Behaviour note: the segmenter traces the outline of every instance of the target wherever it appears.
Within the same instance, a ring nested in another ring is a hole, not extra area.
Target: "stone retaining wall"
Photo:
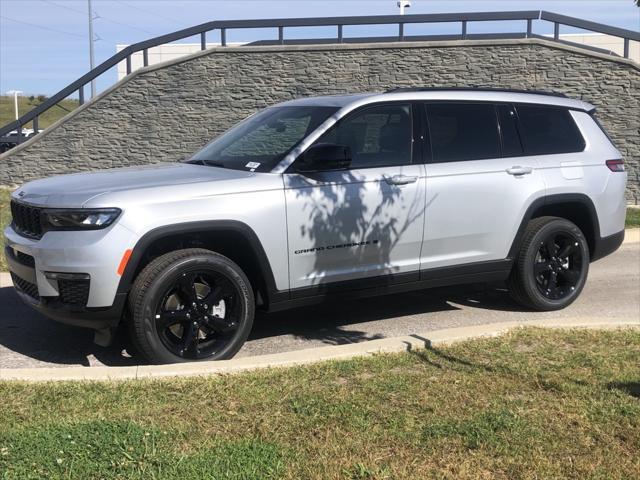
[[[481,86],[558,91],[594,104],[598,109],[598,116],[623,154],[629,171],[628,201],[637,204],[640,199],[639,173],[640,151],[640,67],[632,62],[538,39],[523,40],[435,42],[318,46],[231,47],[213,49],[175,61],[146,68],[134,73],[106,92],[66,117],[42,135],[0,156],[0,185],[14,185],[48,175],[152,163],[159,161],[179,161],[198,149],[210,139],[255,110],[285,100],[306,96],[383,90],[400,86]]]

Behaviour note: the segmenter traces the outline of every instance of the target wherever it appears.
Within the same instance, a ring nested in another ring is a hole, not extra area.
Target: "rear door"
[[[350,146],[352,156],[351,167],[346,170],[311,173],[295,173],[295,163],[284,176],[287,213],[290,280],[292,294],[312,294],[330,284],[342,289],[419,279],[420,253],[424,228],[425,170],[414,140],[416,107],[409,102],[379,104],[363,107],[349,114],[315,142]],[[366,285],[350,283],[345,286],[343,281],[368,279]]]
[[[421,263],[421,269],[459,265],[506,258],[525,210],[534,197],[544,192],[544,185],[535,158],[521,158],[523,150],[518,131],[516,113],[510,104],[448,102],[425,103],[431,156],[427,166],[427,197],[424,240]]]

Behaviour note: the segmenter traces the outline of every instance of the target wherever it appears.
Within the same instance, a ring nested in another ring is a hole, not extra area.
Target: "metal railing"
[[[22,127],[32,121],[35,134],[39,133],[38,120],[40,115],[64,99],[77,92],[80,105],[85,102],[84,87],[92,81],[122,61],[126,63],[126,73],[130,74],[132,70],[132,55],[138,52],[142,52],[144,66],[149,66],[149,49],[154,47],[199,35],[201,50],[207,49],[207,34],[214,31],[219,32],[220,46],[227,46],[227,31],[235,29],[276,28],[278,36],[276,40],[265,40],[251,43],[251,45],[268,44],[281,44],[378,42],[424,40],[532,38],[541,36],[533,33],[533,20],[539,20],[554,23],[554,37],[541,37],[569,43],[560,39],[559,30],[562,25],[610,35],[624,39],[624,57],[629,58],[629,41],[640,41],[640,33],[545,11],[529,11],[481,12],[408,15],[359,16],[312,18],[297,18],[250,20],[231,20],[213,21],[149,39],[126,47],[15,121],[0,128],[0,143],[22,143]],[[468,34],[468,26],[469,22],[486,22],[489,21],[523,21],[526,26],[524,31],[520,33]],[[460,23],[460,33],[456,35],[437,35],[409,36],[405,35],[405,24],[427,24],[432,23]],[[285,27],[336,27],[336,34],[335,38],[323,38],[299,40],[285,40]],[[344,27],[361,25],[397,25],[397,35],[382,37],[344,37]],[[7,136],[13,130],[17,130],[17,135]],[[593,47],[578,45],[593,51]]]

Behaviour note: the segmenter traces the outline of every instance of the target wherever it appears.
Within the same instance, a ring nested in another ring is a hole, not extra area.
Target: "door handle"
[[[399,174],[400,175],[389,176],[385,176],[384,179],[387,184],[394,185],[404,185],[417,182],[418,176],[407,176]]]
[[[520,176],[532,173],[533,168],[529,167],[518,166],[514,166],[507,169],[505,170],[508,174],[516,176]]]

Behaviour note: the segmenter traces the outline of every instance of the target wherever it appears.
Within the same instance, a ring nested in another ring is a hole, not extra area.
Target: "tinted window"
[[[352,154],[351,168],[363,168],[410,164],[412,157],[412,118],[410,105],[395,104],[370,107],[354,113],[340,122],[319,139],[316,143],[330,143],[349,146]]]
[[[500,146],[495,109],[492,104],[479,104],[443,103],[427,105],[427,111],[433,156],[433,162],[449,162],[496,158],[500,157]]]
[[[498,105],[497,108],[499,120],[502,143],[502,151],[504,157],[511,157],[523,155],[523,149],[520,138],[517,125],[517,119],[514,108],[509,105]]]
[[[585,143],[576,125],[567,109],[541,106],[523,105],[517,105],[517,112],[522,130],[521,132],[526,155],[536,155],[577,152],[584,149]]]
[[[250,117],[216,139],[210,143],[188,161],[190,163],[199,163],[233,169],[238,169],[265,172],[269,171],[306,136],[314,130],[332,114],[337,111],[337,107],[309,106],[284,106],[268,108]]]

